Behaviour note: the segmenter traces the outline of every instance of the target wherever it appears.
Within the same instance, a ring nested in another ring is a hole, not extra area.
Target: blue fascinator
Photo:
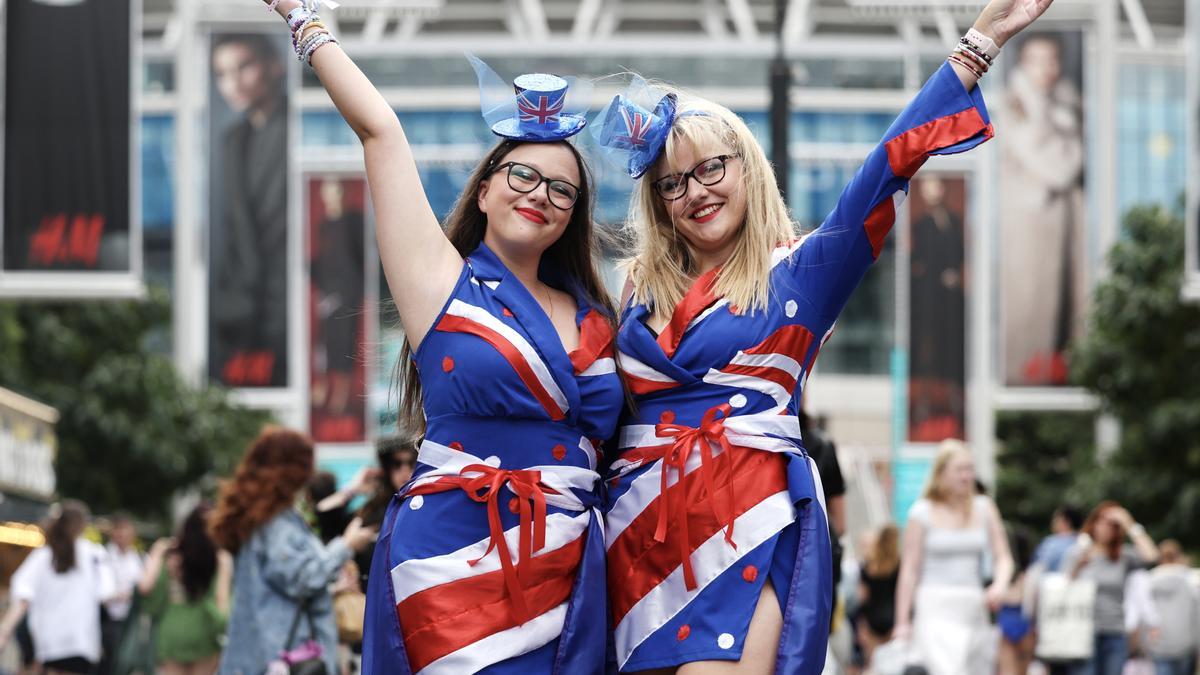
[[[519,76],[509,85],[479,58],[468,53],[467,57],[475,71],[479,82],[481,102],[481,114],[493,133],[504,138],[529,142],[548,142],[566,139],[580,132],[587,123],[586,114],[588,101],[593,87],[590,82],[576,78],[564,78],[549,74],[526,74]]]
[[[640,178],[661,154],[676,117],[676,96],[650,84],[643,77],[635,76],[625,92],[619,94],[598,114],[592,127],[592,134],[605,158],[618,164],[634,179]]]

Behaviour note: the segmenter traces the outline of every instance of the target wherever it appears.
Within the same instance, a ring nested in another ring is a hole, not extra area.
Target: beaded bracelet
[[[978,60],[989,66],[993,64],[993,59],[981,51],[980,49],[965,38],[961,38],[955,49],[961,52],[968,53],[973,56]]]
[[[308,19],[292,34],[292,42],[294,50],[299,54],[301,43],[305,34],[311,30],[316,29],[327,29],[327,27],[321,20],[319,16],[313,15]]]
[[[974,65],[958,55],[957,53],[952,53],[947,59],[958,64],[966,69],[980,79],[983,77],[984,73]]]
[[[991,65],[986,59],[969,48],[960,44],[955,48],[954,53],[972,62],[984,73],[988,72]]]
[[[317,33],[316,37],[311,40],[307,41],[304,52],[303,60],[312,68],[312,58],[316,51],[321,47],[328,44],[337,44],[338,42],[328,30]]]
[[[291,31],[295,33],[313,14],[306,6],[300,5],[289,12],[286,18],[288,24]]]
[[[271,0],[267,7],[267,12],[270,13],[274,12],[276,8],[281,1],[282,0]]]

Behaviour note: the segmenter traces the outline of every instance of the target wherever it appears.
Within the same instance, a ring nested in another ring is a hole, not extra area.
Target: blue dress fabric
[[[605,507],[608,579],[617,668],[629,672],[705,660],[739,660],[758,598],[769,578],[785,620],[774,671],[782,674],[821,673],[825,659],[832,594],[831,553],[819,475],[803,448],[797,415],[804,381],[848,298],[880,252],[913,175],[930,155],[963,152],[992,137],[992,128],[978,87],[968,93],[951,67],[944,64],[903,111],[844,191],[835,209],[817,231],[774,250],[768,308],[740,314],[712,291],[719,269],[699,277],[658,336],[645,323],[653,311],[644,304],[624,307],[617,345],[637,408],[622,420],[618,455],[610,466]]]
[[[604,553],[597,468],[601,442],[613,436],[624,396],[612,356],[612,333],[603,314],[573,280],[544,265],[539,275],[546,283],[575,295],[581,346],[568,354],[550,320],[529,292],[485,244],[468,256],[453,292],[414,356],[422,383],[427,427],[413,479],[389,505],[372,565],[364,639],[363,672],[369,675],[460,673],[598,673],[604,670],[607,629]]]

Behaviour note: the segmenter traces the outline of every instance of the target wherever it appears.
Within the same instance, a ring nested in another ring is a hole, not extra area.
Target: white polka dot
[[[788,318],[792,318],[797,314],[798,306],[795,300],[788,300],[785,306],[785,312]]]
[[[718,638],[717,642],[719,647],[723,649],[730,649],[734,645],[735,639],[733,635],[728,633],[723,633]]]
[[[486,464],[493,467],[500,467],[500,460],[497,456],[493,455],[485,459],[484,462]]]
[[[742,394],[736,394],[729,399],[730,405],[735,408],[740,408],[745,406],[748,402],[746,397]]]
[[[410,503],[410,508],[413,510],[418,510],[423,507],[424,500],[423,495],[416,495],[411,498]]]

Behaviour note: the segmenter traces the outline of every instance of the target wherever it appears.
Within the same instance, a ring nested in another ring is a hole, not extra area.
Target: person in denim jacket
[[[292,505],[313,474],[314,458],[312,440],[294,431],[268,427],[249,447],[230,482],[225,483],[209,528],[216,543],[236,555],[233,588],[233,601],[225,649],[218,672],[222,675],[260,675],[283,650],[297,645],[284,643],[301,602],[308,601],[308,610],[330,674],[334,673],[337,642],[329,587],[344,563],[371,541],[374,531],[364,528],[356,518],[342,535],[323,545]],[[308,640],[309,626],[302,618],[295,642]]]

